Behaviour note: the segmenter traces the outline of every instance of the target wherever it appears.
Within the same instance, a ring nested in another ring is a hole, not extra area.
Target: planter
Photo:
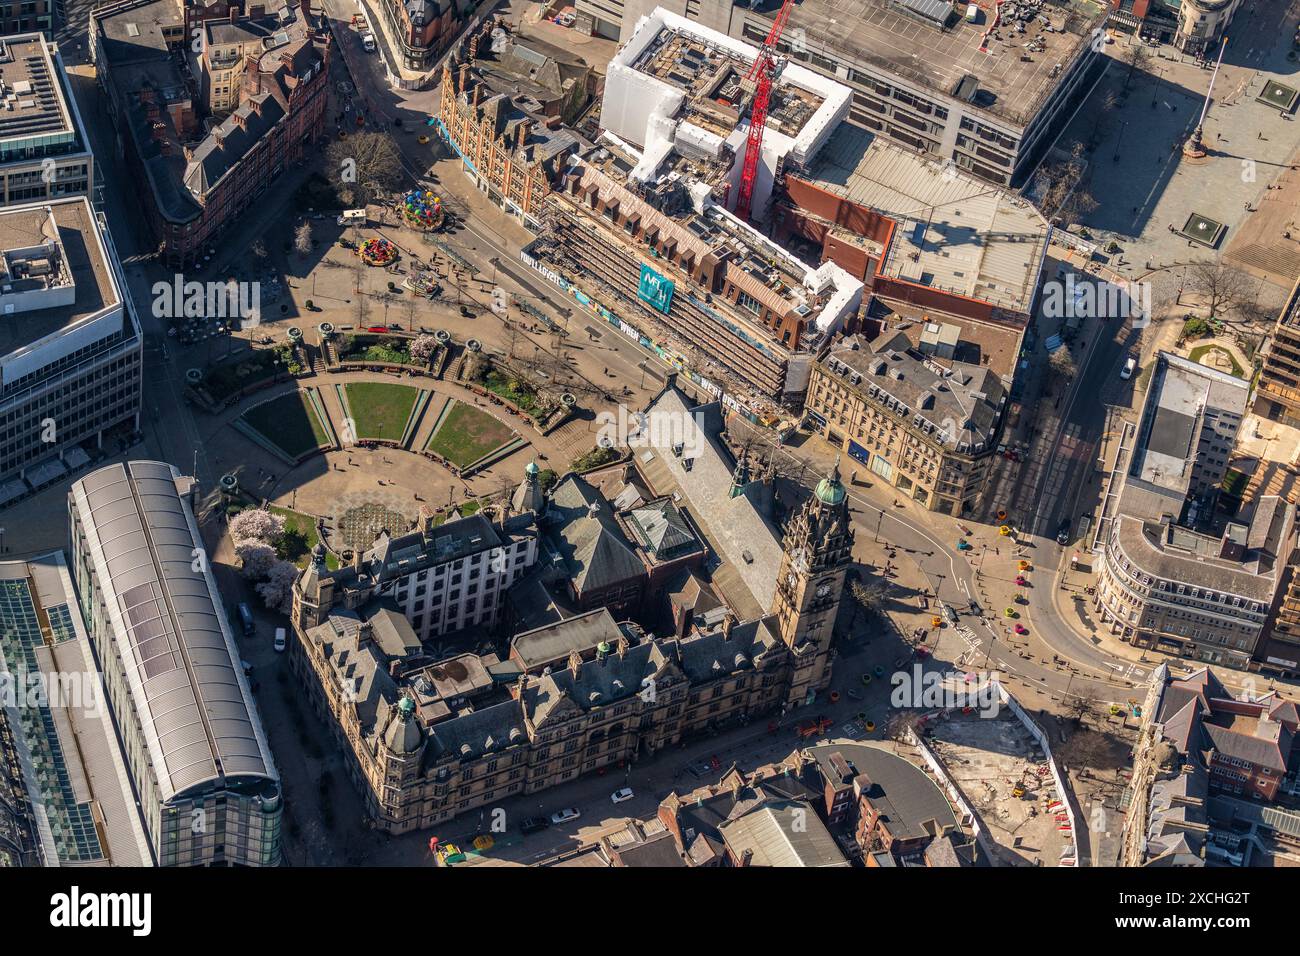
[[[302,330],[298,327],[294,326],[289,328],[287,332],[290,342],[296,344],[301,342],[303,337]]]
[[[239,490],[239,482],[237,477],[233,474],[225,474],[220,478],[219,482],[221,490],[224,494],[231,495],[237,494]]]
[[[185,380],[188,385],[195,386],[203,379],[203,373],[200,369],[194,368],[190,368],[185,373]]]

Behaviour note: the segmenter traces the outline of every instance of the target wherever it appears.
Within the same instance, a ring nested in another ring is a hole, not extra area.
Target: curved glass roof
[[[102,468],[73,484],[72,497],[84,526],[88,547],[114,626],[114,638],[142,724],[164,801],[195,787],[229,785],[231,778],[263,777],[278,780],[261,724],[241,673],[206,557],[198,562],[203,544],[175,484],[180,473],[166,463],[139,461]]]

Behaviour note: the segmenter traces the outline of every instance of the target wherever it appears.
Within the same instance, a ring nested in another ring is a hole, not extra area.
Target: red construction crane
[[[742,221],[749,221],[754,186],[757,172],[772,86],[779,71],[776,48],[793,6],[793,0],[785,0],[746,78],[749,82],[757,82],[750,112],[750,124],[740,186],[735,213]]]

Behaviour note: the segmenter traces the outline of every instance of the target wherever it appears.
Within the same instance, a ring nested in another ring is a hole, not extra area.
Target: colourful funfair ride
[[[358,248],[358,254],[364,263],[370,266],[387,266],[392,264],[398,259],[399,251],[396,245],[386,238],[380,237],[372,237],[363,241]]]
[[[428,190],[415,189],[407,193],[399,205],[400,213],[404,222],[413,228],[423,231],[433,231],[443,223],[444,215],[441,199]]]

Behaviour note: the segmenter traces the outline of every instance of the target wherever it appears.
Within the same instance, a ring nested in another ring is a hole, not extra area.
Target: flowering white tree
[[[437,350],[438,342],[434,336],[426,334],[421,334],[412,341],[409,348],[409,354],[414,361],[420,364],[427,364]]]
[[[300,572],[296,565],[290,561],[278,560],[273,563],[269,570],[265,581],[257,585],[256,589],[268,608],[287,614],[291,609],[293,584]]]
[[[237,514],[230,522],[230,533],[237,546],[243,542],[257,542],[267,545],[274,545],[284,533],[285,520],[283,517],[261,509],[248,509]]]
[[[236,545],[235,551],[242,563],[242,572],[245,578],[252,580],[260,580],[264,578],[271,572],[278,560],[275,549],[270,545],[261,542],[249,540],[241,542]]]

